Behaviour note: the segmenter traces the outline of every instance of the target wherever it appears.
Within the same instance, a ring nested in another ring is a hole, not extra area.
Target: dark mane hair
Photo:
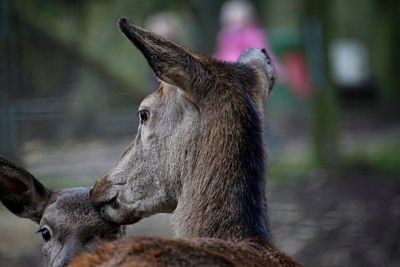
[[[206,84],[202,86],[215,86],[212,90],[202,89],[208,92],[204,99],[205,104],[202,111],[204,122],[198,148],[199,153],[194,176],[193,186],[189,187],[187,197],[182,200],[190,211],[182,220],[187,234],[191,236],[215,237],[230,240],[239,240],[247,238],[257,238],[269,241],[269,228],[267,218],[264,175],[265,171],[265,159],[263,141],[263,128],[262,115],[251,92],[257,84],[257,77],[252,69],[240,64],[232,64],[209,61],[207,63],[215,74],[215,84]]]

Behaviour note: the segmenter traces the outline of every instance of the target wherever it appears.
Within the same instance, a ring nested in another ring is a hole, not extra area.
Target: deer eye
[[[40,229],[39,228],[38,233],[40,232],[42,236],[43,240],[47,242],[48,241],[51,239],[51,234],[49,229],[45,227],[44,227]]]
[[[146,110],[140,110],[139,109],[138,114],[140,121],[141,125],[142,124],[147,121],[147,120],[149,116],[149,112]]]

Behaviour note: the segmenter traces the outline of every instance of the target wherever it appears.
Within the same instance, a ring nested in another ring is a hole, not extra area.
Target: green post
[[[389,115],[398,115],[392,111],[400,111],[398,101],[400,97],[400,92],[399,88],[400,80],[400,76],[398,73],[400,57],[400,32],[399,28],[400,22],[400,17],[399,13],[400,7],[400,2],[396,0],[387,0],[383,1],[373,0],[374,18],[374,27],[370,29],[373,34],[371,47],[372,68],[379,87],[381,99],[381,109]]]
[[[311,121],[311,141],[313,149],[313,156],[316,164],[321,167],[327,168],[331,168],[337,165],[339,161],[339,144],[338,140],[339,130],[339,109],[336,94],[330,78],[328,60],[328,42],[330,39],[329,6],[327,1],[311,0],[306,1],[307,9],[307,15],[305,25],[305,42],[306,52],[313,94],[312,98]]]

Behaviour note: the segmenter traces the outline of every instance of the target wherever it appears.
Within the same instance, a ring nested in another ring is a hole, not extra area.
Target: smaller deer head
[[[38,232],[43,236],[42,252],[46,265],[55,267],[62,266],[66,266],[72,258],[79,252],[83,250],[91,250],[99,241],[116,239],[123,231],[123,227],[107,222],[102,218],[97,210],[90,204],[89,197],[89,188],[76,188],[53,190],[48,189],[43,185],[30,173],[24,169],[16,166],[3,158],[0,157],[0,200],[11,212],[20,217],[30,219],[38,224],[39,228]]]

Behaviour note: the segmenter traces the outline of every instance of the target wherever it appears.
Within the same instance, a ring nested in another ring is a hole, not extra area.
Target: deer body
[[[263,267],[284,266],[298,266],[289,258],[261,241],[253,240],[244,240],[235,243],[218,239],[207,238],[195,239],[186,239],[176,240],[157,238],[134,238],[101,244],[94,253],[78,257],[68,266],[73,267],[89,267],[100,266],[115,267],[119,266],[123,267],[164,266],[255,266]]]
[[[126,150],[117,165],[105,176],[98,180],[92,189],[90,199],[99,208],[106,219],[118,224],[129,224],[156,213],[172,211],[178,240],[155,239],[133,239],[103,244],[93,253],[85,254],[75,259],[70,266],[185,266],[189,265],[226,266],[298,266],[293,260],[271,247],[266,206],[264,176],[264,153],[262,135],[263,101],[273,88],[275,75],[270,59],[265,50],[249,49],[242,53],[237,62],[232,64],[218,62],[208,57],[190,53],[181,47],[135,25],[122,18],[118,23],[121,30],[143,54],[161,83],[158,90],[144,99],[139,108],[140,123],[136,137]]]

